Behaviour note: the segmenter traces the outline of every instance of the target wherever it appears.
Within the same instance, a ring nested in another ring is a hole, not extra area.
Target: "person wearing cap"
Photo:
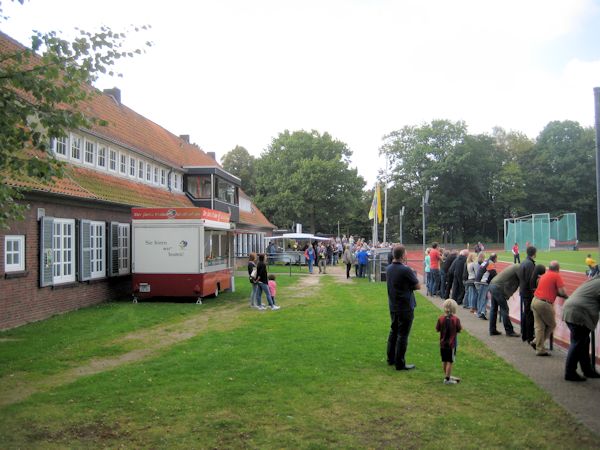
[[[552,260],[545,274],[540,277],[531,306],[534,318],[536,355],[541,356],[550,356],[545,347],[545,343],[556,327],[554,305],[557,295],[567,300],[568,296],[564,288],[565,284],[559,272],[560,268],[558,261]]]
[[[563,319],[569,328],[571,334],[570,345],[566,359],[565,374],[565,381],[584,381],[588,378],[600,378],[593,365],[589,354],[590,340],[590,334],[595,331],[599,319],[600,309],[600,277],[596,276],[579,286],[571,295],[563,308]],[[580,376],[577,372],[577,364],[579,364],[585,377]]]

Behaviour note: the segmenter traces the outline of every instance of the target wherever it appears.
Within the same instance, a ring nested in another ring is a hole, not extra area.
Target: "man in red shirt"
[[[432,245],[431,250],[429,254],[430,258],[430,274],[433,280],[432,284],[431,295],[441,295],[440,290],[441,290],[440,281],[440,267],[441,255],[438,246],[440,245],[436,242],[433,242]]]
[[[534,293],[534,298],[532,302],[531,307],[534,316],[535,330],[535,338],[536,354],[539,356],[550,356],[545,347],[545,342],[556,327],[555,313],[553,305],[557,296],[567,299],[568,297],[564,288],[565,284],[559,273],[559,262],[554,260],[550,262],[549,269],[539,280],[537,288]]]
[[[512,248],[513,258],[513,262],[514,264],[519,263],[520,265],[520,259],[519,246],[517,242],[516,241],[514,245]]]

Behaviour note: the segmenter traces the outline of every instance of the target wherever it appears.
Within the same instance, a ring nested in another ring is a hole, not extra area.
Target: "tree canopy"
[[[430,206],[428,218],[428,235],[443,241],[502,240],[503,218],[543,212],[557,215],[568,212],[577,212],[580,238],[595,239],[595,179],[586,168],[594,166],[594,136],[592,128],[585,129],[573,121],[550,122],[533,142],[520,132],[508,132],[496,127],[491,134],[470,135],[464,122],[437,120],[418,126],[407,126],[386,136],[380,150],[391,163],[391,186],[388,205],[393,212],[406,205],[407,211],[404,221],[405,235],[414,240],[421,239],[421,198],[426,189],[430,190]]]
[[[290,227],[295,223],[301,223],[309,227],[312,232],[333,233],[337,231],[338,219],[343,227],[357,213],[364,215],[366,223],[367,209],[363,210],[363,188],[365,183],[356,170],[349,167],[351,152],[346,144],[333,138],[327,133],[300,131],[291,132],[287,130],[277,136],[256,162],[256,204],[269,218],[279,225]]]
[[[50,147],[52,138],[63,137],[70,130],[90,127],[93,122],[100,123],[77,108],[79,104],[98,92],[90,85],[101,74],[114,75],[113,67],[118,59],[131,57],[144,51],[140,49],[129,50],[125,48],[126,33],[113,31],[106,26],[95,32],[80,30],[73,41],[64,40],[58,32],[33,32],[30,49],[15,43],[12,49],[3,50],[0,56],[0,172],[7,183],[0,183],[0,226],[6,226],[10,220],[22,218],[26,205],[16,200],[23,199],[22,188],[10,181],[32,178],[39,182],[50,183],[63,174],[63,165],[53,157]],[[131,28],[135,32],[141,29]]]
[[[222,165],[224,169],[241,179],[241,186],[245,193],[251,196],[255,195],[255,190],[256,158],[249,153],[244,147],[238,145],[233,149],[224,155],[221,159]]]

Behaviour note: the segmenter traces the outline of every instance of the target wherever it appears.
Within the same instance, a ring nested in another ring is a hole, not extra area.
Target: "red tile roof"
[[[216,161],[197,146],[189,143],[124,105],[117,103],[113,97],[103,93],[91,86],[87,87],[96,94],[87,100],[80,103],[78,109],[88,116],[98,118],[108,122],[108,126],[95,125],[91,128],[94,134],[117,143],[174,167],[191,166],[220,166]],[[0,54],[12,53],[23,50],[24,46],[0,31]]]
[[[88,132],[174,167],[193,166],[221,166],[197,146],[186,142],[162,127],[115,100],[112,96],[103,93],[90,86],[88,88],[95,91],[96,95],[80,104],[79,108],[84,114],[107,121],[107,126],[94,125]],[[33,190],[134,206],[192,206],[186,194],[169,192],[163,188],[155,187],[129,179],[77,166],[68,165],[63,179],[56,179],[54,184],[45,184],[33,179],[22,181],[9,181],[8,184]],[[251,212],[240,211],[240,223],[248,225],[276,229],[253,203]],[[24,46],[0,31],[0,55],[23,50]]]
[[[14,186],[23,187],[33,191],[39,191],[93,200],[97,200],[129,206],[154,207],[161,207],[182,206],[189,207],[193,205],[184,193],[170,192],[166,189],[152,186],[124,178],[77,166],[68,165],[65,170],[65,177],[56,180],[53,184],[44,184],[32,179],[9,183]]]
[[[240,208],[239,213],[240,221],[241,223],[259,227],[273,229],[278,228],[270,222],[256,206],[246,194],[240,189],[240,197],[246,198],[247,200],[251,202],[251,211],[249,212],[245,211]]]

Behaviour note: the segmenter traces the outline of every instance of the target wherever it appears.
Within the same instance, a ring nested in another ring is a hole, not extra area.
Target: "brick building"
[[[79,106],[86,114],[108,122],[107,126],[94,126],[90,129],[69,130],[68,137],[51,142],[54,156],[66,163],[66,176],[50,186],[30,181],[25,182],[9,181],[14,185],[27,188],[25,200],[29,206],[25,220],[11,223],[8,230],[0,230],[0,329],[5,329],[111,299],[127,298],[131,291],[131,225],[130,212],[132,207],[155,207],[204,206],[230,213],[236,229],[234,245],[236,254],[241,257],[252,251],[264,251],[264,237],[270,235],[275,227],[264,216],[240,188],[240,180],[222,169],[212,153],[207,153],[189,142],[189,135],[177,136],[122,104],[119,89],[112,89],[99,94]],[[23,46],[0,32],[0,54],[22,50]]]

